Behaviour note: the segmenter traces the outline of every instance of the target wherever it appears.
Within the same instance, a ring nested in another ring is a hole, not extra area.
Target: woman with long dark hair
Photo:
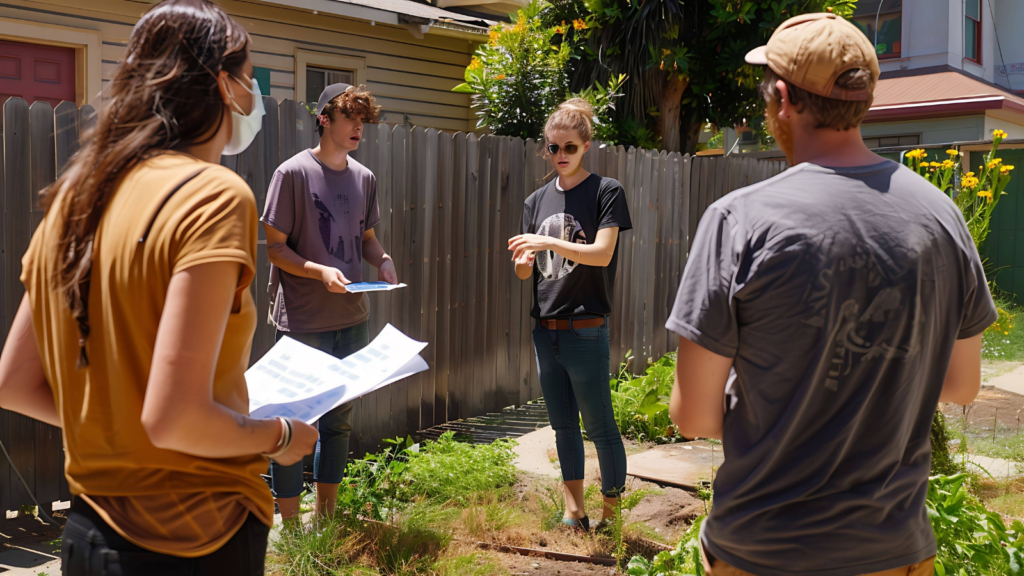
[[[577,97],[561,104],[548,119],[544,128],[545,150],[558,177],[533,193],[525,202],[521,234],[508,240],[518,278],[533,280],[534,304],[531,314],[537,321],[533,334],[541,386],[556,442],[566,498],[564,523],[585,532],[592,529],[584,507],[584,447],[580,423],[581,416],[589,438],[594,442],[599,462],[604,503],[601,521],[594,529],[603,530],[611,526],[626,479],[626,454],[614,415],[609,385],[610,361],[608,317],[611,313],[619,233],[632,228],[624,189],[618,181],[592,174],[583,169],[583,158],[591,144],[593,110],[590,104]]]
[[[167,0],[149,11],[135,27],[94,130],[62,176],[42,193],[46,213],[23,260],[22,280],[27,289],[0,358],[0,406],[63,428],[66,451],[65,469],[74,500],[64,532],[61,553],[64,575],[137,574],[261,574],[274,501],[260,475],[267,470],[267,456],[291,464],[312,451],[318,432],[300,421],[250,418],[244,377],[257,318],[249,287],[254,275],[258,220],[254,194],[239,176],[217,164],[222,155],[244,151],[259,130],[263,109],[258,85],[252,78],[248,34],[220,9],[204,0]]]

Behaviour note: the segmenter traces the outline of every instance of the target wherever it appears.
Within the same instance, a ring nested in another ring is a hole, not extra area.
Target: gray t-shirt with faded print
[[[262,221],[288,236],[287,245],[305,259],[339,269],[349,281],[358,282],[362,280],[362,240],[364,232],[377,224],[380,219],[376,193],[376,180],[371,171],[349,156],[347,168],[339,171],[329,168],[313,155],[312,150],[304,150],[282,164],[275,172],[269,187]],[[272,266],[269,291],[273,303],[272,316],[279,331],[305,333],[344,329],[363,322],[370,316],[366,294],[340,294],[328,292],[321,280],[295,276]]]
[[[759,576],[850,576],[907,566],[936,554],[936,544],[925,508],[930,462],[930,428],[955,340],[981,334],[997,317],[978,254],[959,211],[947,196],[905,167],[889,161],[870,166],[833,169],[803,163],[774,178],[728,195],[710,207],[698,226],[668,328],[718,355],[734,358],[724,421],[724,461],[715,478],[713,508],[702,529],[702,541],[710,555]]]

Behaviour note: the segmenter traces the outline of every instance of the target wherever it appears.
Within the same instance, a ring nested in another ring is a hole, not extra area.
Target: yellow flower
[[[587,23],[582,19],[578,19],[573,21],[573,26],[575,30],[583,30],[588,28]]]
[[[494,27],[489,33],[489,44],[496,44],[500,37],[500,33],[498,29]]]
[[[990,203],[993,201],[993,197],[992,192],[987,190],[977,192],[977,196],[984,198]]]
[[[1015,166],[1011,165],[1005,165],[1000,167],[1000,171],[1001,175],[1007,175],[1012,171],[1014,170]]]
[[[968,172],[963,176],[968,177],[974,177],[975,175],[975,173],[973,172]]]
[[[555,34],[564,34],[565,32],[564,28],[560,26],[556,26],[554,29]]]
[[[951,160],[947,159],[948,160],[943,161],[941,165],[942,169],[951,169],[955,166],[955,162]]]
[[[947,155],[954,156],[960,155],[958,154],[960,153],[956,150],[954,149],[950,149],[946,151]]]
[[[1002,159],[998,158],[990,161],[987,165],[988,169],[993,169],[1000,165],[1002,163]]]
[[[483,68],[483,64],[479,59],[474,56],[471,60],[471,62],[468,67],[470,70],[474,70],[478,69]]]
[[[930,165],[932,167],[942,167],[942,164],[938,162],[931,162]]]
[[[504,74],[499,74],[494,77],[495,80],[504,80],[506,77],[506,75]]]
[[[963,178],[961,182],[961,187],[968,190],[973,189],[978,186],[979,182],[978,178],[968,175]]]
[[[906,157],[913,159],[922,159],[928,156],[923,149],[917,149],[906,153]]]
[[[1007,133],[999,129],[998,129],[993,132],[993,139],[997,139],[1000,140],[1004,139],[1008,136]]]

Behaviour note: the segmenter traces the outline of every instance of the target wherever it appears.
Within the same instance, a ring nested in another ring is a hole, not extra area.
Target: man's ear
[[[780,118],[790,118],[792,114],[800,112],[794,108],[790,99],[789,88],[785,81],[781,80],[777,80],[776,87],[780,98],[779,111]]]
[[[322,114],[317,117],[320,124],[322,126],[325,128],[329,127],[330,123],[330,118],[328,114]]]
[[[584,153],[588,152],[589,151],[591,146],[591,142],[589,141],[584,144],[584,150],[583,148]]]

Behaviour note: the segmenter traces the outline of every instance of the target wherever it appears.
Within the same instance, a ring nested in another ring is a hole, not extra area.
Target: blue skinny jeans
[[[597,451],[602,481],[602,494],[608,497],[618,497],[624,488],[626,476],[626,456],[622,439],[615,420],[610,391],[610,359],[608,321],[603,326],[588,328],[572,328],[565,330],[551,330],[538,324],[533,333],[541,386],[550,421],[556,436],[556,445],[563,481],[583,480],[585,459],[583,439],[579,423],[581,415],[588,436],[594,443]]]

